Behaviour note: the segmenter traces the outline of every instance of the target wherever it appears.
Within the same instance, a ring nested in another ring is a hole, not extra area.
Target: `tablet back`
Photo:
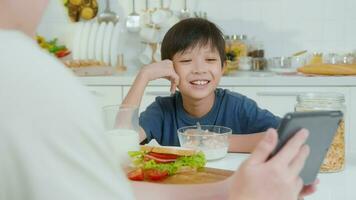
[[[312,112],[301,112],[287,113],[284,117],[278,129],[279,141],[275,152],[278,152],[288,140],[290,138],[299,130],[303,128],[308,129],[310,133],[308,138],[306,142],[310,148],[310,152],[309,156],[306,161],[305,165],[300,174],[301,178],[303,179],[304,185],[307,185],[313,183],[315,179],[326,154],[332,142],[338,127],[343,115],[341,111],[314,111]]]

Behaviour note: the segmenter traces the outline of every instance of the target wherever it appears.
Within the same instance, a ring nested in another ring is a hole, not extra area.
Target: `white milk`
[[[139,133],[131,129],[114,129],[106,132],[106,134],[108,137],[109,142],[113,149],[115,155],[121,162],[123,164],[127,163],[129,159],[128,152],[129,151],[138,151],[139,149]]]

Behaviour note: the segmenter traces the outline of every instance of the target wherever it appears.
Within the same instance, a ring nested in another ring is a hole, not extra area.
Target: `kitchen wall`
[[[250,37],[254,37],[258,40],[263,42],[265,47],[267,56],[289,55],[300,50],[307,49],[313,51],[334,52],[348,52],[356,49],[356,0],[243,0],[188,0],[188,8],[192,11],[204,11],[208,13],[208,18],[219,25],[226,34],[246,34]],[[56,36],[69,43],[71,38],[71,27],[62,5],[62,0],[50,0],[50,4],[37,33],[50,37]],[[134,63],[134,55],[138,53],[141,46],[136,34],[129,35],[124,48],[127,52],[128,63]],[[132,6],[132,0],[111,0],[113,9],[118,12],[122,20],[131,12]],[[183,8],[183,0],[164,0],[166,6],[170,3],[172,9],[178,11]],[[143,9],[145,0],[136,0],[136,9],[139,11]],[[151,8],[159,5],[159,0],[149,0]],[[98,0],[101,5],[104,5],[104,0]],[[133,47],[138,49],[132,50]]]

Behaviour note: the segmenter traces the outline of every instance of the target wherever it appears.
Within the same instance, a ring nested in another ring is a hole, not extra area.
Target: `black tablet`
[[[298,131],[303,128],[308,129],[310,133],[308,138],[306,142],[310,148],[310,153],[300,174],[301,178],[303,179],[304,185],[312,184],[315,180],[319,171],[320,167],[329,148],[332,142],[340,122],[344,114],[340,111],[314,111],[312,112],[301,112],[287,113],[282,120],[280,125],[277,131],[279,136],[279,140],[277,146],[275,150],[272,154],[272,156],[281,149],[292,136]]]

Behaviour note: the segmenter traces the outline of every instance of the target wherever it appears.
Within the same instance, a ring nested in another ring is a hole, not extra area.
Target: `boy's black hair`
[[[224,62],[226,61],[225,46],[225,41],[222,33],[220,29],[213,23],[207,20],[200,18],[189,18],[179,22],[170,28],[164,37],[162,42],[161,49],[161,56],[162,60],[167,59],[172,60],[174,55],[179,52],[183,52],[188,49],[196,47],[197,45],[202,46],[209,44],[219,52],[220,57],[222,66],[224,66]]]

